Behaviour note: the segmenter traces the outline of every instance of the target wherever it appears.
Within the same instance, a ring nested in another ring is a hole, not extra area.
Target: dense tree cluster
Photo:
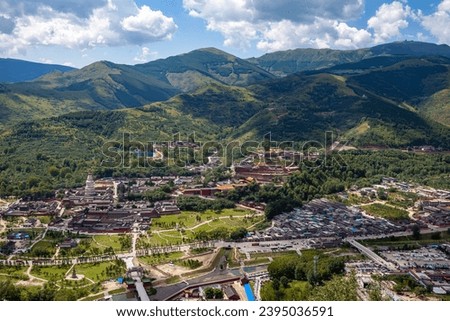
[[[230,233],[230,239],[233,240],[238,240],[242,239],[247,236],[248,232],[246,228],[241,228],[243,227],[236,229]]]
[[[224,295],[223,291],[219,289],[211,288],[206,288],[205,291],[205,295],[206,299],[223,299]]]
[[[261,290],[261,295],[263,300],[286,300],[305,301],[309,300],[324,301],[350,301],[357,300],[357,283],[354,276],[344,276],[345,258],[327,255],[314,250],[303,251],[301,256],[294,254],[282,256],[274,259],[269,265],[268,270],[271,278],[271,282],[265,283]],[[316,269],[314,266],[314,261],[316,257],[317,262]]]
[[[319,255],[313,251],[304,251],[301,256],[296,254],[275,258],[273,262],[269,265],[268,270],[270,275],[273,280],[280,280],[284,278],[291,280],[307,281],[311,284],[320,284],[327,280],[331,279],[332,275],[344,273],[345,263],[344,259],[323,255]],[[317,266],[316,273],[314,273],[314,257],[317,256]]]

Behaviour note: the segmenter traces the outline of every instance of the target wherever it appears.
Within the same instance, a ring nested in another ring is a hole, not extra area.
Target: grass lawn
[[[170,240],[169,241],[169,243],[172,243],[174,241],[180,241],[180,239],[182,236],[182,234],[178,231],[170,231],[166,232],[161,232],[159,233],[162,238]]]
[[[253,258],[259,258],[270,257],[274,258],[289,255],[295,254],[298,252],[294,251],[284,251],[286,252],[262,253],[250,253],[250,257]]]
[[[129,246],[126,248],[122,248],[121,240],[125,237],[129,237],[130,236],[120,235],[95,235],[92,239],[91,246],[93,247],[97,247],[101,250],[103,250],[108,247],[112,247],[115,252],[126,251],[130,250]]]
[[[65,278],[66,272],[69,270],[70,266],[43,266],[45,267],[37,266],[33,266],[31,273],[31,275],[44,279],[49,280],[59,280]]]
[[[14,281],[23,280],[28,280],[28,276],[25,273],[28,268],[29,267],[22,267],[8,266],[0,265],[0,280],[3,281],[10,280]]]
[[[216,213],[213,211],[207,211],[203,213],[193,212],[184,212],[179,215],[166,216],[153,220],[152,227],[147,239],[141,237],[139,246],[143,248],[145,243],[150,246],[156,246],[175,245],[180,244],[184,241],[186,243],[194,241],[195,233],[208,232],[221,229],[225,229],[230,232],[234,229],[241,227],[247,228],[263,220],[260,216],[253,217],[253,212],[247,210],[237,209],[227,209]],[[196,219],[200,217],[200,221]]]
[[[254,213],[250,210],[236,209],[224,209],[224,210],[217,212],[209,210],[204,212],[194,212],[184,211],[178,215],[174,215],[164,216],[160,218],[152,220],[152,230],[162,230],[173,229],[178,227],[180,228],[189,229],[203,222],[223,217],[224,218],[232,216],[243,216],[247,215],[250,216]]]
[[[179,266],[187,268],[191,270],[194,270],[199,268],[204,264],[200,261],[195,259],[187,259],[183,260],[177,260],[173,263]]]
[[[166,284],[174,284],[180,282],[181,280],[180,276],[173,276],[171,277],[170,277],[167,279],[165,281]]]
[[[79,264],[75,266],[76,272],[77,274],[81,274],[90,279],[94,281],[104,281],[117,278],[118,277],[123,276],[127,269],[118,267],[115,262],[100,262],[102,263],[97,263]]]
[[[34,245],[30,252],[26,255],[28,256],[33,257],[49,257],[53,256],[56,252],[56,243],[57,242],[45,239],[41,241],[40,241]]]
[[[229,249],[221,248],[215,255],[210,265],[204,267],[198,270],[189,272],[182,274],[183,277],[193,277],[204,274],[204,273],[212,271],[214,268],[218,266],[221,259],[224,255],[228,258],[230,258],[232,249]],[[230,262],[233,263],[238,263],[236,262]]]
[[[95,301],[101,299],[105,298],[104,297],[104,294],[102,294],[104,293],[93,296],[87,297],[81,300],[82,301]]]
[[[257,258],[246,261],[244,261],[244,265],[247,266],[258,265],[262,264],[266,264],[270,263],[270,260],[266,257],[259,257],[261,258]]]
[[[120,289],[116,289],[108,292],[110,296],[111,295],[119,294],[127,292],[127,289],[125,288],[118,288]]]
[[[392,207],[387,205],[379,204],[370,204],[372,205],[362,206],[362,207],[367,213],[373,216],[384,218],[390,220],[402,220],[409,219],[408,212],[405,210]]]
[[[206,253],[211,252],[215,249],[211,248],[191,248],[190,251],[191,255],[198,255]],[[245,254],[243,257],[245,258]]]
[[[170,253],[163,253],[165,254],[147,256],[139,257],[138,260],[142,263],[148,265],[156,265],[168,263],[175,260],[182,258],[185,254],[182,252],[174,252]]]
[[[142,248],[146,245],[152,247],[159,246],[174,245],[178,243],[181,243],[181,237],[178,237],[178,239],[170,237],[170,238],[165,237],[163,232],[160,236],[160,234],[155,232],[150,235],[147,235],[144,237],[139,238],[138,245],[137,243],[138,248]],[[178,233],[179,236],[179,232],[175,232]]]

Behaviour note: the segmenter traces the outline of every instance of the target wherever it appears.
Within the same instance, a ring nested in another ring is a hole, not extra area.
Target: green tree
[[[247,234],[248,232],[246,228],[241,228],[243,227],[235,229],[233,232],[230,233],[230,238],[233,240],[240,240],[244,238]]]
[[[272,282],[272,286],[275,291],[278,291],[280,288],[280,284],[281,286],[280,280],[276,278],[277,279],[273,279]]]
[[[57,177],[60,173],[60,170],[55,166],[50,166],[48,170],[49,174],[53,177]]]
[[[280,282],[283,287],[286,288],[289,286],[289,280],[286,276],[282,276],[280,279]]]
[[[369,300],[372,301],[383,301],[383,297],[380,285],[376,283],[374,283],[370,285],[370,288],[368,293],[369,295]]]
[[[328,281],[322,286],[315,288],[314,292],[311,299],[315,301],[358,301],[357,290],[358,287],[355,275],[349,276],[334,276],[332,280]]]
[[[418,225],[414,225],[412,228],[412,233],[413,233],[412,235],[413,239],[418,240],[421,238],[421,234],[420,227]]]

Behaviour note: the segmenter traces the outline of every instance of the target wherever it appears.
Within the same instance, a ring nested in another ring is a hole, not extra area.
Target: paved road
[[[121,256],[122,260],[126,263],[127,270],[130,270],[136,267],[138,267],[134,264],[134,260],[136,257],[136,244],[138,236],[138,233],[133,233],[132,238],[132,248],[131,253],[127,256],[123,255]],[[138,295],[141,301],[150,301],[149,297],[144,287],[144,285],[140,277],[137,273],[133,272],[131,276],[135,281],[135,286],[138,293]]]

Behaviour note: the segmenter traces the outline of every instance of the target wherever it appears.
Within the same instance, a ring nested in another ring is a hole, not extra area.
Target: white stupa
[[[89,173],[87,178],[86,181],[85,192],[85,196],[95,196],[96,192],[95,191],[95,184],[92,173]]]

